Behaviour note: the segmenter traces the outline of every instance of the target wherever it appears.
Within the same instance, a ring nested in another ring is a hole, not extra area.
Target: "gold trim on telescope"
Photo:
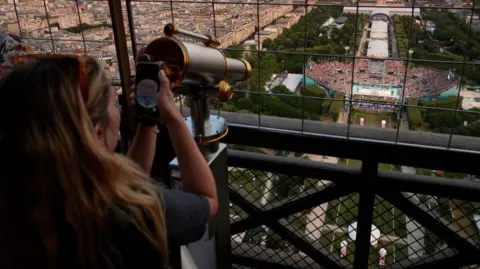
[[[175,24],[171,23],[168,23],[164,28],[164,34],[167,36],[172,37],[176,34],[178,33],[178,28]]]
[[[183,68],[181,76],[182,80],[188,71],[190,62],[190,59],[188,51],[182,42],[173,37],[164,37],[171,40],[177,44],[181,50],[183,54]]]
[[[219,100],[224,102],[232,98],[233,96],[233,92],[231,87],[229,83],[224,80],[223,80],[219,82],[218,87],[217,97]]]
[[[228,63],[227,58],[223,51],[221,50],[217,50],[223,55],[225,62],[225,70],[224,77],[227,77],[228,73]]]
[[[246,68],[246,71],[244,77],[242,77],[241,81],[245,80],[250,76],[252,69],[252,68],[249,62],[243,59],[238,59],[241,61],[245,64]]]
[[[204,42],[204,45],[208,47],[213,47],[215,48],[221,45],[221,44],[216,38],[209,35],[205,35],[208,37],[208,41]]]
[[[227,127],[226,129],[219,133],[213,136],[207,137],[203,137],[201,138],[199,143],[202,145],[207,145],[211,143],[215,142],[221,139],[226,136],[229,131]]]

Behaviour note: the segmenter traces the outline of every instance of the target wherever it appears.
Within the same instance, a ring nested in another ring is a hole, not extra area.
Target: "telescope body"
[[[155,62],[160,64],[166,75],[176,85],[172,88],[173,94],[189,96],[191,117],[186,118],[186,122],[192,134],[200,147],[204,147],[207,151],[214,152],[219,140],[228,133],[228,126],[225,120],[218,116],[210,115],[208,98],[215,97],[222,101],[226,101],[232,97],[233,92],[228,82],[233,82],[245,80],[249,77],[251,70],[250,64],[245,60],[226,57],[222,51],[216,48],[220,43],[214,38],[195,33],[177,28],[174,24],[167,24],[164,29],[165,36],[155,39],[146,47],[144,58],[149,62]],[[175,35],[183,35],[205,43],[201,45],[177,39]]]
[[[212,82],[204,81],[205,84],[213,83],[214,84],[222,80],[235,81],[241,81],[247,79],[251,71],[251,66],[247,61],[240,59],[229,58],[224,55],[223,52],[215,48],[203,46],[188,42],[182,41],[172,37],[161,37],[151,42],[146,48],[145,53],[151,56],[153,61],[161,61],[165,62],[168,69],[166,73],[169,78],[174,78],[177,80],[187,79],[202,82],[201,80],[209,78],[214,80]]]

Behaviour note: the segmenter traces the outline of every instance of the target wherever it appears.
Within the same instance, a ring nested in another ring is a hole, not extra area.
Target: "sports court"
[[[363,122],[364,126],[369,127],[375,127],[380,128],[382,124],[382,120],[385,120],[386,122],[385,128],[395,128],[396,124],[396,122],[392,116],[392,113],[386,112],[366,112],[359,110],[352,110],[351,115],[351,122],[357,125],[361,125],[361,118],[364,118]]]

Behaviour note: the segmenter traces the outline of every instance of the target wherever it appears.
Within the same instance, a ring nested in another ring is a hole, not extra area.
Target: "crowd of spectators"
[[[377,60],[373,62],[367,59],[356,59],[353,80],[354,84],[367,84],[399,86],[404,87],[404,91],[405,97],[409,97],[416,98],[430,96],[435,96],[450,89],[456,85],[455,81],[447,72],[431,68],[421,67],[410,67],[405,77],[406,68],[404,61],[390,60],[386,60],[382,63]],[[310,65],[306,70],[306,75],[321,85],[334,91],[338,91],[346,93],[350,93],[352,85],[352,63],[335,61],[329,61],[325,60]]]

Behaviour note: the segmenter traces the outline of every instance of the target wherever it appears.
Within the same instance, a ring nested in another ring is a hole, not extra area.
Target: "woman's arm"
[[[158,130],[157,126],[152,127],[143,125],[144,124],[139,123],[132,142],[126,155],[130,158],[146,171],[149,175],[150,174],[154,159],[155,155]],[[131,89],[131,94],[128,98],[128,104],[134,106],[135,104],[135,88],[133,85]],[[143,48],[138,52],[136,62],[144,54],[145,48]],[[135,77],[131,79],[135,82]]]
[[[202,195],[208,200],[210,207],[210,211],[209,216],[210,218],[216,215],[218,208],[218,203],[215,180],[211,171],[204,157],[201,153],[190,132],[178,108],[175,104],[173,94],[170,88],[170,83],[163,70],[159,72],[160,90],[157,97],[157,105],[161,121],[166,125],[178,160],[181,176],[185,191]]]
[[[207,163],[194,140],[178,108],[174,102],[173,94],[170,89],[170,83],[162,70],[159,75],[160,89],[157,98],[157,106],[159,110],[160,120],[166,125],[178,160],[181,176],[185,191],[201,195],[208,200],[210,209],[209,214],[210,218],[216,215],[218,208],[218,201],[215,180]],[[139,125],[134,139],[127,155],[149,173],[152,166],[156,148],[156,132],[150,127]]]
[[[156,126],[152,127],[139,124],[138,123],[136,132],[133,140],[128,151],[127,156],[129,157],[141,167],[149,174],[150,173],[155,155],[156,145],[158,130]]]
[[[186,191],[202,195],[207,199],[210,205],[210,210],[209,217],[211,218],[216,215],[218,208],[218,202],[215,179],[204,157],[201,153],[190,132],[181,114],[178,111],[178,119],[172,121],[167,124],[168,131],[178,160],[182,182]]]

